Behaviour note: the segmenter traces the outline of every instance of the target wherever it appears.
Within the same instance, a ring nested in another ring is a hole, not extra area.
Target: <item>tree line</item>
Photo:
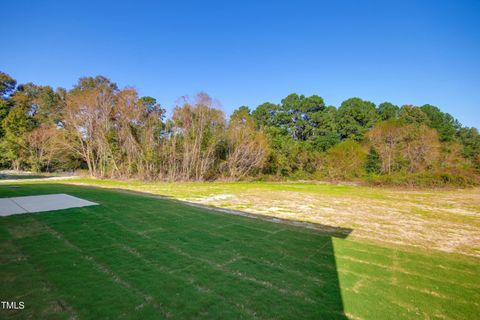
[[[75,86],[69,90],[30,83],[19,84],[8,74],[0,71],[0,167],[41,172],[87,170],[90,175],[101,178],[198,181],[221,179],[272,179],[276,178],[305,179],[362,179],[373,182],[412,182],[416,185],[421,178],[431,184],[446,184],[459,181],[465,184],[477,184],[480,167],[480,136],[477,129],[465,127],[449,114],[432,105],[415,106],[411,105],[397,106],[387,101],[378,105],[358,98],[352,98],[342,102],[338,108],[326,105],[320,96],[288,95],[278,104],[266,102],[252,110],[246,106],[238,107],[227,119],[213,99],[203,92],[191,99],[186,97],[180,98],[170,118],[166,118],[166,112],[153,97],[140,97],[134,88],[121,88],[103,76],[80,78]]]

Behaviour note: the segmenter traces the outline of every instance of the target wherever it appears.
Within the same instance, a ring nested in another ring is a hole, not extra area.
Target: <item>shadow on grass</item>
[[[43,175],[27,174],[8,174],[0,173],[0,181],[5,180],[20,180],[39,179],[50,178],[50,176]]]
[[[147,240],[143,238],[128,245],[148,259],[156,259],[165,252],[159,251],[150,256],[152,245],[171,245],[184,254],[180,258],[191,257],[192,265],[200,264],[192,270],[185,268],[172,269],[175,275],[187,277],[200,286],[206,286],[217,296],[229,299],[232,310],[239,306],[248,310],[254,317],[283,319],[300,318],[325,319],[347,319],[344,312],[332,237],[346,238],[353,230],[318,224],[298,222],[187,202],[164,196],[129,190],[65,184],[28,184],[14,189],[0,189],[0,197],[66,192],[99,203],[99,207],[89,209],[103,219],[102,223],[89,220],[85,222],[89,228],[111,236],[114,240],[125,241],[127,231],[123,234],[104,229],[107,222],[136,229],[141,234],[161,222],[162,232],[152,232]],[[75,238],[77,230],[73,231],[68,215],[52,213],[45,215],[37,214],[38,219],[48,224],[53,222],[57,230],[78,247],[88,249],[87,244]],[[125,277],[135,287],[148,291],[150,284],[142,285],[141,278],[146,277],[155,281],[154,270],[126,270],[105,260],[105,266],[121,278]],[[198,318],[198,314],[189,314],[177,309],[172,297],[185,294],[183,299],[197,305],[196,294],[189,291],[174,289],[166,295],[162,296],[168,288],[166,286],[158,298],[165,307],[181,314],[183,318]],[[66,297],[75,308],[83,308],[88,318],[89,305],[76,306],[73,297]],[[212,302],[207,302],[197,308],[202,312],[207,312]],[[100,249],[93,258],[102,262],[104,258]],[[229,317],[227,311],[217,311],[216,317]],[[228,256],[230,261],[225,263],[219,251]],[[30,254],[34,256],[40,247],[36,246]],[[150,290],[147,294],[156,298],[156,292]],[[203,264],[203,260],[213,261],[213,265]],[[172,257],[166,264],[176,265]],[[159,199],[159,203],[141,199]],[[214,247],[217,242],[221,242],[221,249]],[[158,282],[160,286],[169,279]],[[197,299],[206,299],[201,294]],[[234,252],[237,258],[231,259]],[[230,219],[226,215],[236,217]],[[163,219],[157,219],[161,214]],[[124,213],[123,217],[117,213]]]

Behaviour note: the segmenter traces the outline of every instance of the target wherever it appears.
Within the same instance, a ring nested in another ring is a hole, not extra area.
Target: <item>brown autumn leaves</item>
[[[236,179],[241,178],[261,168],[267,153],[267,139],[261,131],[256,130],[253,118],[246,112],[239,112],[233,115],[227,125],[223,112],[214,106],[215,102],[206,94],[200,93],[193,99],[184,98],[179,106],[174,109],[171,119],[164,121],[165,111],[152,98],[140,98],[134,88],[119,90],[112,83],[98,79],[86,79],[70,91],[65,93],[64,102],[61,108],[61,125],[56,127],[44,125],[28,133],[26,149],[40,168],[50,162],[68,163],[68,158],[79,159],[85,163],[90,174],[97,177],[184,180],[204,180],[213,178]]]

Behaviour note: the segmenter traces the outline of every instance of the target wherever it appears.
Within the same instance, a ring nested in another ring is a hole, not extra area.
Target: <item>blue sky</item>
[[[122,86],[135,86],[142,95],[154,96],[166,109],[171,109],[178,97],[204,91],[220,101],[227,114],[240,105],[256,106],[266,101],[278,102],[291,92],[321,95],[328,104],[337,106],[345,99],[356,96],[378,103],[388,101],[401,105],[431,103],[450,113],[466,125],[480,128],[480,1],[300,1],[191,1],[138,1],[70,1],[10,1],[1,3],[0,29],[3,35],[0,50],[0,70],[8,73],[19,81],[71,88],[80,76],[103,74]]]

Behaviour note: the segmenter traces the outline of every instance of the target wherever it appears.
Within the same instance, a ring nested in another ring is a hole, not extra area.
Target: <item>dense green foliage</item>
[[[22,184],[17,188],[1,188],[1,197],[7,197],[54,193],[66,193],[96,202],[101,205],[30,215],[15,215],[0,219],[0,286],[3,300],[25,301],[25,310],[0,310],[1,319],[33,318],[38,319],[240,319],[407,319],[429,318],[472,319],[478,315],[479,258],[373,244],[343,238],[349,230],[336,229],[332,234],[289,225],[218,213],[172,201],[96,188],[53,184]]]
[[[247,178],[336,179],[372,179],[371,175],[406,177],[421,173],[434,179],[442,174],[467,178],[475,183],[480,167],[480,135],[477,129],[464,127],[450,115],[431,105],[416,106],[406,105],[399,107],[387,101],[378,105],[355,97],[342,102],[339,107],[327,106],[321,96],[288,95],[278,104],[266,102],[253,109],[243,106],[234,111],[228,121],[208,95],[200,93],[193,99],[184,99],[176,106],[170,119],[165,119],[165,110],[151,97],[139,97],[133,88],[119,89],[116,84],[102,76],[81,78],[71,90],[59,89],[31,84],[17,85],[15,80],[5,73],[0,73],[0,165],[10,168],[39,171],[54,171],[87,169],[91,175],[101,177],[182,180],[243,179]]]

